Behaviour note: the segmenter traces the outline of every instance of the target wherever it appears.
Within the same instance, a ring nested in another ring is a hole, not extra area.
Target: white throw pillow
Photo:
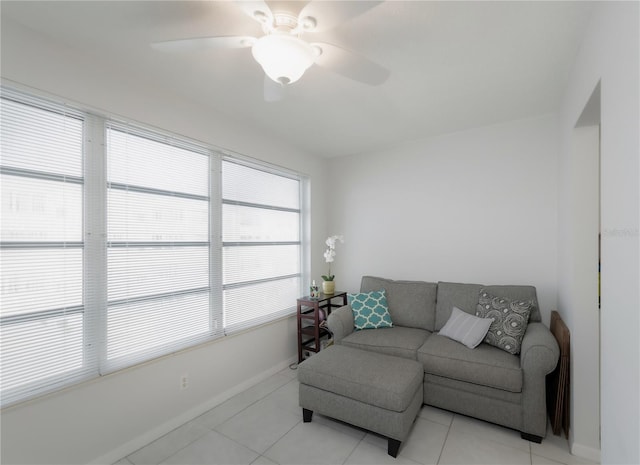
[[[454,306],[450,318],[438,334],[444,336],[461,343],[472,349],[479,345],[485,337],[492,323],[492,319],[486,318],[480,318],[463,311]]]

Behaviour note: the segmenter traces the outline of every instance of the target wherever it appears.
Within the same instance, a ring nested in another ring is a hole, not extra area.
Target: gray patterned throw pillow
[[[492,295],[482,288],[479,294],[479,301],[477,307],[476,316],[483,318],[488,318],[493,320],[485,338],[485,342],[491,345],[495,346],[515,355],[520,353],[521,343],[526,330],[533,302],[529,301],[513,301],[509,299]]]

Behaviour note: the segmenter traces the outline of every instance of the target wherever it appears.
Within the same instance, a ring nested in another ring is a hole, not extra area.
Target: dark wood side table
[[[331,312],[333,308],[338,308],[347,304],[347,293],[343,291],[337,291],[330,295],[320,294],[318,298],[313,298],[306,296],[297,299],[297,316],[298,338],[298,364],[304,360],[304,351],[309,351],[317,353],[321,350],[321,339],[325,336],[331,336],[326,328],[321,326],[320,315],[320,310],[323,310],[326,319]],[[333,299],[340,299],[340,303],[333,303]]]

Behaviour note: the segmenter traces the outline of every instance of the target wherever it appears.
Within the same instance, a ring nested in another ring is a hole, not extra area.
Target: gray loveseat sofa
[[[349,305],[336,309],[327,319],[328,326],[333,335],[335,344],[416,360],[424,366],[424,403],[429,405],[481,419],[520,431],[523,439],[540,443],[546,434],[547,415],[545,378],[556,366],[560,354],[556,340],[541,320],[535,286],[489,286],[441,282],[398,281],[368,276],[364,276],[361,283],[361,293],[385,289],[393,328],[354,330],[354,317]],[[528,325],[522,342],[520,354],[514,355],[484,342],[472,349],[437,333],[448,320],[454,306],[475,316],[479,293],[482,288],[495,295],[514,300],[529,300],[533,302]]]

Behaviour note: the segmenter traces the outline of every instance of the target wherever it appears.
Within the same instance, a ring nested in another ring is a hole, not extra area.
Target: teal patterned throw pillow
[[[348,301],[352,309],[354,317],[354,325],[356,330],[383,328],[388,327],[392,327],[392,321],[389,313],[385,290],[364,293],[352,294],[348,294]]]

